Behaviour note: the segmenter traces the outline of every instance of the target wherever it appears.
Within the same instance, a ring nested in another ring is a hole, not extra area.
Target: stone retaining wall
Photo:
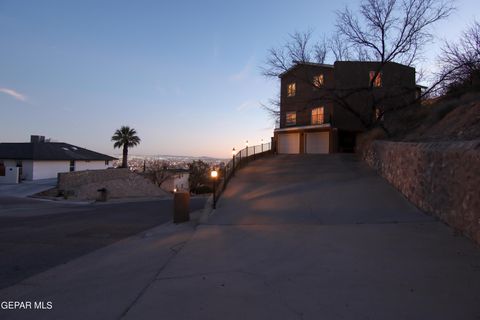
[[[438,217],[445,222],[476,242],[480,245],[480,140],[460,142],[413,143],[381,141],[376,140],[364,149],[362,156],[367,163],[377,171],[419,208]]]
[[[58,190],[69,199],[80,200],[94,200],[100,197],[99,189],[106,188],[108,198],[150,197],[168,197],[169,195],[149,180],[136,173],[131,172],[127,169],[106,169],[104,170],[90,170],[58,174]]]

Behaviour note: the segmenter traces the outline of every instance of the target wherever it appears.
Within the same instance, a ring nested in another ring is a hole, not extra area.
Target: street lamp
[[[232,176],[234,175],[235,167],[235,157],[236,153],[235,146],[232,150]]]
[[[261,140],[261,151],[263,154],[263,137]]]
[[[211,173],[211,177],[213,181],[213,209],[216,209],[216,194],[215,190],[216,184],[216,180],[218,176],[218,172],[216,170],[212,170]]]
[[[246,158],[248,158],[248,144],[249,146],[248,140],[246,140]]]

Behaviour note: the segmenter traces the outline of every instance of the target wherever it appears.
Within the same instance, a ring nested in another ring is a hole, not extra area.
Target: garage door
[[[281,154],[298,154],[300,151],[300,144],[299,133],[290,133],[288,134],[279,134],[278,137],[278,153]]]
[[[307,133],[305,134],[306,144],[306,151],[304,152],[311,154],[325,154],[329,153],[329,132],[317,132],[313,133]]]

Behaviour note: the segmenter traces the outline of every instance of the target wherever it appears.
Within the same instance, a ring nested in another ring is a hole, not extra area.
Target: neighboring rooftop
[[[108,161],[118,159],[113,157],[63,142],[50,142],[42,136],[31,136],[31,142],[21,143],[0,143],[0,159],[29,160],[81,160],[88,161],[101,160]]]

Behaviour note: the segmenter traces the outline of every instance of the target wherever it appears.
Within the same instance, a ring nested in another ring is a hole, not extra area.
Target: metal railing
[[[249,162],[255,160],[264,156],[272,153],[272,147],[271,143],[266,143],[258,145],[246,147],[237,152],[228,163],[226,163],[224,167],[219,169],[219,175],[214,183],[218,184],[215,189],[214,202],[218,201],[218,200],[228,184],[230,180],[235,174],[235,172],[244,166]]]

